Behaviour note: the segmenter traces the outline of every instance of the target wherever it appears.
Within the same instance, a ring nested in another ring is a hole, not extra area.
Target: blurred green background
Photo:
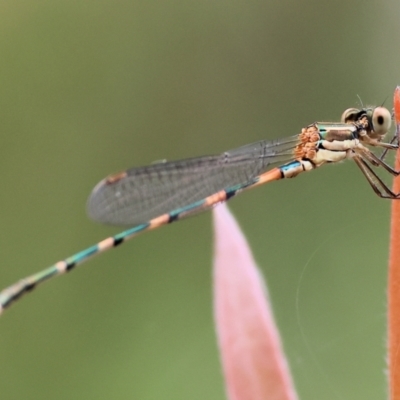
[[[2,1],[0,7],[0,86],[1,122],[0,161],[2,188],[0,199],[0,283],[4,287],[120,230],[91,222],[85,215],[85,202],[93,186],[107,174],[161,159],[174,159],[219,152],[264,138],[274,138],[297,134],[302,127],[317,120],[338,120],[344,109],[361,105],[357,95],[367,104],[385,104],[391,109],[393,89],[400,83],[399,0],[377,1],[256,0],[240,1],[39,1]],[[10,309],[0,320],[0,395],[5,399],[226,399],[213,324],[211,273],[212,247],[211,213],[205,214],[141,236],[91,261],[75,272],[45,285]],[[290,181],[275,183],[237,197],[229,203],[244,230],[265,275],[295,382],[301,399],[385,399],[387,394],[385,352],[385,314],[390,202],[376,197],[354,164],[327,167]]]

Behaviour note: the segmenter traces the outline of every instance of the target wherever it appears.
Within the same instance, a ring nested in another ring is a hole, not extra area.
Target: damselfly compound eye
[[[355,108],[349,108],[344,111],[341,117],[341,122],[343,123],[356,122],[359,116],[360,110]]]
[[[373,110],[372,119],[372,128],[375,133],[379,135],[385,135],[388,131],[390,129],[391,123],[391,115],[389,111],[385,108],[383,107],[377,107]]]

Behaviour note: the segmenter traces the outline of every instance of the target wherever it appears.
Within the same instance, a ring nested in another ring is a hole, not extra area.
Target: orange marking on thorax
[[[296,146],[294,153],[296,159],[304,159],[302,158],[312,159],[316,156],[316,149],[317,143],[320,138],[317,127],[315,125],[311,125],[306,128],[303,128],[301,133],[299,136],[301,143]]]

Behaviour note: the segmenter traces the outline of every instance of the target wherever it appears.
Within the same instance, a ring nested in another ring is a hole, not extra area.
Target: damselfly
[[[24,294],[30,291],[39,284],[53,277],[70,271],[93,256],[123,243],[136,235],[208,209],[228,200],[240,192],[269,182],[285,178],[292,178],[303,172],[310,171],[325,164],[338,162],[347,159],[352,159],[361,170],[374,191],[382,198],[396,199],[400,198],[400,194],[392,192],[374,171],[373,167],[382,167],[395,177],[400,173],[387,164],[384,160],[387,150],[398,149],[398,139],[394,136],[390,144],[382,141],[391,124],[391,116],[389,111],[381,106],[376,108],[349,109],[344,112],[340,123],[314,123],[303,129],[300,134],[283,139],[256,142],[215,156],[207,156],[171,162],[162,162],[143,167],[135,168],[110,176],[100,182],[94,189],[88,201],[88,214],[95,220],[110,224],[134,226],[123,232],[108,238],[80,252],[14,284],[0,292],[0,313]],[[365,146],[379,147],[386,149],[381,157],[377,156]]]

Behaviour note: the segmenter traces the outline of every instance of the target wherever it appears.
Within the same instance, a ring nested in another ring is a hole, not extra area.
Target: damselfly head
[[[380,137],[384,136],[388,131],[390,129],[392,117],[390,112],[385,107],[377,106],[379,107],[364,108],[362,109],[350,108],[344,111],[341,117],[341,122],[346,123],[354,123],[361,122],[361,120],[366,118],[368,122],[368,130],[373,136]]]

